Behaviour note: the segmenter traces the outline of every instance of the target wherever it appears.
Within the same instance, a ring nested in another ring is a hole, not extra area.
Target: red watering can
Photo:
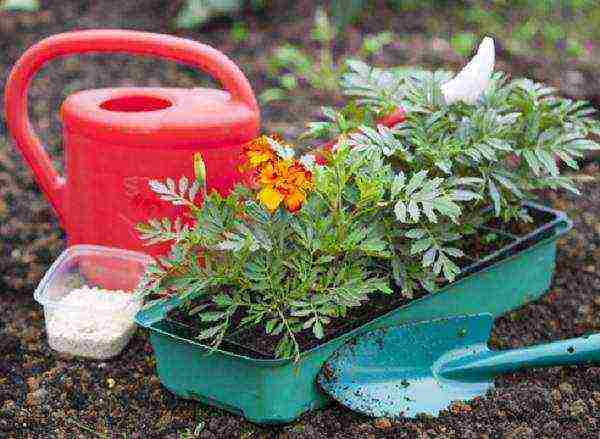
[[[7,81],[5,93],[5,109],[9,130],[66,231],[69,246],[77,244],[94,244],[136,250],[145,250],[134,229],[135,224],[153,217],[175,217],[179,213],[171,204],[159,200],[149,189],[148,180],[155,179],[178,178],[183,175],[193,178],[193,154],[201,151],[207,170],[207,186],[224,194],[242,177],[237,171],[242,144],[258,136],[260,121],[259,110],[251,87],[241,70],[226,56],[212,47],[189,40],[166,35],[124,30],[87,30],[60,34],[48,38],[31,47],[15,65]],[[155,56],[183,63],[207,72],[221,83],[225,90],[202,88],[111,88],[81,91],[68,97],[61,107],[66,167],[64,176],[59,175],[31,127],[27,112],[27,94],[29,84],[36,71],[53,58],[74,54],[91,52],[116,52]]]

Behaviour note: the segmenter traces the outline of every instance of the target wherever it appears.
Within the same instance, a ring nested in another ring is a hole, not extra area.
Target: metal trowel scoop
[[[344,345],[327,360],[318,377],[318,382],[322,389],[332,397],[352,410],[375,417],[413,417],[420,413],[436,415],[456,400],[469,400],[483,395],[494,386],[494,378],[499,374],[529,368],[569,365],[600,361],[600,334],[596,334],[519,349],[496,351],[488,349],[487,344],[494,320],[489,313],[427,321],[374,331],[359,336]]]

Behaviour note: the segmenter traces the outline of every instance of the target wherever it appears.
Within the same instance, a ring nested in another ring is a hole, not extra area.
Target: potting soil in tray
[[[539,206],[527,207],[533,222],[521,224],[514,222],[505,224],[490,218],[477,232],[464,238],[462,248],[466,256],[457,262],[462,270],[457,279],[481,270],[491,265],[552,235],[556,222],[556,215],[551,211],[547,211]],[[413,297],[407,298],[398,292],[391,295],[378,294],[371,296],[369,301],[358,307],[349,308],[346,318],[333,320],[324,329],[324,337],[320,340],[315,338],[310,328],[295,334],[301,353],[335,338],[395,309],[428,294],[425,290],[414,291]],[[275,358],[274,354],[279,338],[265,333],[263,327],[257,326],[232,331],[225,339],[226,345],[221,346],[228,351],[258,359],[270,359]],[[184,310],[177,308],[169,312],[168,319],[176,331],[185,338],[193,339],[201,327],[198,317],[188,315]],[[240,313],[233,318],[232,328],[236,328],[236,323],[244,316]]]

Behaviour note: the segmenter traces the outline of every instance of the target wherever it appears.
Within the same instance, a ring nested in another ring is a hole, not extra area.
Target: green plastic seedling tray
[[[302,353],[298,361],[253,358],[227,351],[228,343],[211,353],[209,348],[194,340],[189,334],[189,329],[165,318],[148,326],[140,312],[135,321],[149,329],[151,343],[155,352],[158,375],[164,386],[179,397],[195,399],[243,416],[253,423],[267,424],[291,422],[307,411],[324,406],[329,400],[318,388],[316,378],[324,362],[348,340],[362,333],[378,328],[398,325],[403,323],[470,314],[490,313],[494,318],[539,298],[549,287],[555,266],[556,240],[571,228],[572,224],[565,214],[538,205],[528,204],[529,209],[545,216],[548,220],[542,226],[525,236],[517,237],[497,229],[493,232],[510,237],[514,240],[498,252],[472,264],[463,270],[463,277],[436,292],[399,307],[319,346]],[[154,305],[163,309],[148,309],[166,315],[165,303]]]

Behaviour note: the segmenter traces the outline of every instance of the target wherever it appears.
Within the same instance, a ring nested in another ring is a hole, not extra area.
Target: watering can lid
[[[124,145],[165,148],[163,147],[212,147],[245,143],[257,135],[260,123],[260,113],[243,102],[232,98],[228,92],[209,88],[168,88],[128,87],[126,88],[109,88],[80,91],[68,97],[62,105],[61,115],[66,131],[102,141]]]

